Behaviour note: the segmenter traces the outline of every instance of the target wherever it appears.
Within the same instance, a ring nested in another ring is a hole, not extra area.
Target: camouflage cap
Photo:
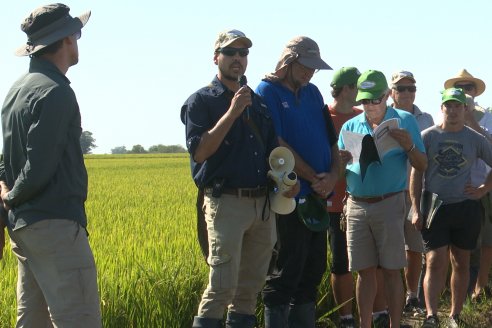
[[[406,78],[410,80],[414,83],[416,83],[416,81],[413,74],[411,72],[402,70],[403,71],[400,71],[393,73],[391,81],[391,85],[393,86],[401,80]]]
[[[78,17],[73,17],[69,14],[70,8],[62,3],[55,3],[37,8],[25,18],[21,24],[21,30],[26,33],[28,38],[27,43],[18,48],[15,53],[18,56],[22,56],[31,55],[40,50],[64,38],[73,34],[82,29],[89,19],[92,12],[88,11]]]
[[[220,32],[216,41],[215,42],[214,51],[216,51],[220,48],[222,48],[226,47],[232,43],[237,40],[242,40],[245,44],[246,47],[249,48],[252,46],[252,42],[249,38],[248,39],[244,33],[238,30],[233,29],[231,30],[227,30]]]

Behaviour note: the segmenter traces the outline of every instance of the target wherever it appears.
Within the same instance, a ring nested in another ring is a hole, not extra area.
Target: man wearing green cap
[[[360,76],[357,83],[357,101],[361,101],[364,112],[345,123],[342,128],[338,143],[340,148],[349,150],[355,159],[345,167],[348,195],[346,212],[347,222],[347,240],[350,270],[359,272],[356,292],[360,318],[360,328],[371,328],[371,314],[377,288],[376,275],[378,265],[383,270],[385,289],[389,310],[391,327],[399,327],[403,305],[404,291],[400,271],[406,265],[403,226],[405,217],[405,196],[403,192],[407,184],[407,161],[418,170],[425,170],[427,163],[419,130],[414,117],[409,113],[386,105],[390,93],[386,79],[382,72],[370,69]],[[382,131],[396,146],[376,160],[368,163],[365,169],[362,164],[365,144],[361,150],[355,147],[353,141],[360,139],[362,144],[371,137],[381,138],[372,132],[381,124],[393,118],[400,127]]]
[[[352,314],[352,303],[347,301],[353,297],[353,277],[348,268],[347,244],[345,230],[342,230],[340,223],[341,214],[343,210],[343,201],[345,194],[346,183],[344,179],[340,179],[337,183],[335,187],[333,196],[327,201],[328,209],[330,216],[329,239],[332,258],[331,273],[331,285],[335,301],[339,305],[348,302],[339,309],[340,317],[340,327],[345,328],[355,327],[355,323]],[[356,107],[357,83],[360,73],[358,69],[354,67],[343,67],[335,72],[330,85],[332,88],[331,94],[334,99],[333,103],[328,106],[337,134],[339,133],[342,125],[348,120],[360,114],[362,110]],[[345,158],[346,163],[350,158],[350,154],[345,151],[340,151],[342,163]]]
[[[412,222],[417,229],[422,231],[426,252],[426,274],[424,282],[424,289],[427,311],[427,317],[422,327],[426,328],[439,327],[439,321],[437,316],[439,298],[446,279],[448,255],[451,259],[451,309],[448,327],[458,327],[460,323],[459,317],[465,299],[469,277],[470,253],[476,244],[480,229],[480,208],[479,199],[492,189],[492,172],[488,174],[483,184],[476,187],[470,184],[472,166],[479,157],[492,167],[492,149],[486,137],[465,125],[466,98],[463,89],[449,88],[443,91],[441,109],[443,116],[443,123],[425,130],[422,134],[428,160],[428,169],[424,172],[412,169],[410,187],[413,210]],[[442,203],[433,217],[421,212],[421,198],[434,194]]]

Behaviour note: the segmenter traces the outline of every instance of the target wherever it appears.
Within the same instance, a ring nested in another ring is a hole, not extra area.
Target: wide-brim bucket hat
[[[58,3],[43,6],[36,9],[24,19],[21,25],[21,30],[27,34],[28,38],[27,42],[15,51],[15,55],[20,56],[26,56],[31,55],[44,48],[58,41],[75,33],[83,28],[90,18],[91,12],[90,10],[77,17],[73,17],[69,14],[70,8],[63,4]]]

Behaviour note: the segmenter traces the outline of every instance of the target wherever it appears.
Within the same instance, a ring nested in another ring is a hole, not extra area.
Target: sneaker
[[[418,299],[419,298],[407,298],[407,300],[403,310],[404,313],[414,313],[414,315],[425,315],[425,311],[424,309],[420,307],[420,303]]]
[[[355,328],[355,321],[353,317],[351,318],[345,318],[340,320],[339,328]]]
[[[459,314],[455,314],[448,318],[447,327],[450,328],[456,328],[465,327],[465,326],[464,322],[460,319]]]
[[[373,327],[376,328],[389,328],[390,326],[390,321],[389,314],[387,313],[382,313],[384,314],[380,314],[376,319],[373,319]]]
[[[430,315],[425,319],[421,328],[438,328],[439,326],[439,320],[437,316],[435,315]]]
[[[406,301],[406,303],[403,309],[404,312],[409,313],[413,312],[415,307],[417,307],[419,302],[417,298],[407,298]]]

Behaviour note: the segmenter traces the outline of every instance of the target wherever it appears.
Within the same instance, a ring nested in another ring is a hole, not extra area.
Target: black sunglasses
[[[396,86],[392,88],[400,93],[407,91],[412,93],[416,92],[416,86]]]
[[[240,57],[246,57],[249,53],[249,49],[247,48],[240,48],[224,47],[226,48],[221,48],[217,49],[217,52],[224,54],[225,56],[229,56],[231,57],[237,55],[235,54],[239,54]]]
[[[470,91],[474,89],[475,87],[476,86],[472,83],[468,83],[470,84],[455,84],[455,88],[460,88],[466,91]]]
[[[372,104],[377,105],[381,103],[383,98],[384,98],[384,94],[383,96],[377,99],[362,99],[361,102],[363,105],[367,105],[371,103]]]

